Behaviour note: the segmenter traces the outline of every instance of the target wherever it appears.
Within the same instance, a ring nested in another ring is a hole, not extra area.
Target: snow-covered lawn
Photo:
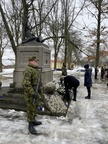
[[[24,144],[22,143],[29,144],[108,144],[108,88],[106,85],[107,81],[102,81],[98,79],[98,81],[93,80],[92,94],[92,98],[89,100],[85,99],[85,97],[87,93],[86,89],[83,85],[83,75],[76,75],[75,73],[76,77],[80,80],[80,85],[78,89],[77,97],[77,101],[76,102],[72,101],[66,117],[52,117],[44,115],[45,116],[39,115],[38,114],[37,119],[42,121],[43,124],[39,126],[35,127],[38,133],[38,136],[32,135],[28,132],[28,124],[26,120],[26,113],[21,111],[20,112],[13,110],[6,110],[0,109],[0,144]],[[59,72],[54,72],[55,77],[53,78],[58,78],[60,74]]]

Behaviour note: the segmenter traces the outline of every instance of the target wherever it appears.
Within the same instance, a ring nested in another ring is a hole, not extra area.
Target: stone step
[[[19,105],[15,103],[8,103],[0,100],[0,108],[5,109],[13,109],[19,111],[26,111],[26,105]]]
[[[23,96],[20,94],[15,94],[11,93],[13,94],[9,93],[11,94],[7,94],[2,97],[0,97],[0,108],[5,109],[13,109],[19,111],[26,111],[26,104],[24,98],[24,94]],[[52,115],[49,111],[45,110],[46,111],[38,111],[38,114],[43,115]]]
[[[18,111],[26,111],[26,106],[24,98],[24,94],[18,93],[13,92],[15,93],[11,93],[11,89],[8,87],[2,87],[0,90],[0,108],[7,109],[14,109]]]
[[[24,97],[24,94],[20,91],[21,92],[16,91],[18,92],[9,91],[11,90],[8,88],[1,88],[0,91],[0,108],[5,109],[13,109],[19,111],[26,111],[26,105]],[[49,109],[48,110],[47,106],[43,104],[42,106],[44,106],[45,110],[43,111],[38,111],[38,114],[43,115],[57,116],[61,116],[63,114],[55,113],[51,113]]]
[[[18,98],[6,97],[2,97],[4,98],[0,98],[0,101],[3,103],[10,103],[15,104],[24,105],[25,103],[24,99]]]
[[[12,97],[17,97],[15,98],[19,97],[17,98],[23,98],[24,100],[24,94],[13,93],[9,93],[3,96]]]
[[[21,105],[14,103],[9,103],[5,101],[5,102],[0,100],[0,108],[5,109],[13,109],[17,111],[22,111],[26,112],[26,105],[23,105],[19,104]],[[52,116],[50,115],[54,116],[48,111],[38,111],[38,114],[43,115],[49,115]],[[54,115],[55,117],[55,114]]]

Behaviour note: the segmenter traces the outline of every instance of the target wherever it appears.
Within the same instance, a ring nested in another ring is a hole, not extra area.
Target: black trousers
[[[68,100],[71,100],[70,94],[69,90],[70,92],[70,88],[67,86],[65,86],[65,90],[66,94],[65,98]],[[73,88],[74,101],[75,99],[76,101],[77,89],[78,86],[74,87]]]
[[[95,73],[95,79],[97,79],[97,73]]]
[[[91,95],[91,87],[87,87],[88,97],[92,96]]]

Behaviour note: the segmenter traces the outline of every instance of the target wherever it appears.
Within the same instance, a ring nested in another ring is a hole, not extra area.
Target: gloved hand
[[[36,100],[38,97],[38,93],[34,93],[33,98]]]

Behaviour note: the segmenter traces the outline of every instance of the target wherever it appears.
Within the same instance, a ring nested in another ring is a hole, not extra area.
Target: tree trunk
[[[54,70],[56,70],[57,62],[57,56],[56,51],[56,47],[55,47],[54,60]]]
[[[67,7],[68,4],[66,0],[65,14],[65,55],[64,62],[66,65],[67,61],[67,52],[68,38],[68,20]]]
[[[99,2],[98,13],[98,19],[97,32],[97,44],[96,53],[96,57],[95,66],[99,66],[99,57],[100,43],[100,31],[101,17],[101,1]]]
[[[0,46],[0,72],[2,72],[2,59],[1,48],[1,44]]]
[[[2,34],[1,25],[0,27],[0,72],[2,72],[2,56],[1,52],[2,46]]]
[[[13,35],[12,35],[7,21],[4,14],[5,14],[5,13],[2,8],[0,3],[0,10],[3,22],[4,22],[4,25],[6,29],[8,37],[9,37],[12,47],[13,50],[16,56],[16,48],[15,43],[13,37]]]

